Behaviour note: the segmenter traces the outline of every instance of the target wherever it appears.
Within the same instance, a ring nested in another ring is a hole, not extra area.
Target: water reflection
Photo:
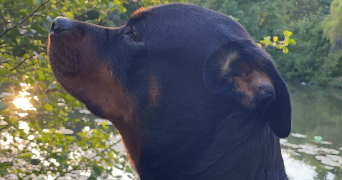
[[[282,151],[284,161],[286,169],[286,171],[291,180],[311,180],[313,176],[314,177],[315,177],[317,173],[315,172],[314,167],[308,165],[301,161],[293,159],[291,156],[292,152]],[[298,173],[299,172],[301,173]]]
[[[292,133],[288,138],[281,141],[286,169],[290,177],[295,180],[342,180],[342,125],[342,91],[335,89],[323,89],[315,87],[301,86],[297,87],[290,87],[292,106],[293,111],[292,116]]]

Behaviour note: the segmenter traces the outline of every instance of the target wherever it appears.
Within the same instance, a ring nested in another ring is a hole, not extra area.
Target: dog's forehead
[[[187,19],[183,17],[201,16],[205,16],[216,17],[223,15],[220,13],[218,13],[202,7],[194,5],[181,3],[168,3],[170,4],[166,4],[157,6],[153,6],[145,8],[143,7],[138,9],[134,12],[130,18],[131,23],[132,22],[136,22],[140,20],[145,20],[147,19],[155,21],[157,20],[161,20],[165,22],[165,19],[172,20],[182,20]],[[182,17],[181,19],[179,18]]]
[[[196,52],[202,52],[205,48],[205,52],[210,52],[221,44],[231,41],[238,38],[250,39],[250,37],[246,30],[237,22],[229,16],[195,5],[180,3],[172,3],[164,5],[156,6],[139,9],[135,11],[126,25],[126,27],[133,25],[138,34],[141,36],[146,46],[154,50],[152,51],[165,50],[166,46],[169,50],[171,48],[176,49],[190,49]],[[196,48],[199,51],[195,51]]]

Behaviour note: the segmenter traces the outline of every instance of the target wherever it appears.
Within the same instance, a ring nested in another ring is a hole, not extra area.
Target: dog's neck
[[[261,121],[255,115],[242,112],[239,114],[231,114],[227,117],[216,121],[210,120],[197,122],[212,122],[207,124],[203,124],[202,129],[198,126],[193,132],[183,131],[182,126],[187,126],[187,124],[178,122],[178,129],[175,128],[170,131],[170,126],[163,130],[161,126],[160,131],[151,131],[146,136],[143,149],[142,148],[138,169],[141,180],[192,179],[200,180],[247,179],[280,180],[287,179],[284,169],[283,160],[281,156],[279,140],[273,133],[266,122]]]

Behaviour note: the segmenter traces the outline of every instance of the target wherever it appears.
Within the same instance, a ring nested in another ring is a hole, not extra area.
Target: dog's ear
[[[211,54],[209,58],[206,60],[204,70],[204,81],[206,85],[213,93],[222,95],[222,99],[232,100],[236,101],[241,107],[247,109],[245,110],[260,112],[261,116],[267,121],[272,130],[278,137],[283,138],[289,135],[291,128],[291,108],[288,90],[285,83],[276,69],[270,56],[253,42],[247,40],[243,42],[236,42],[230,43],[221,47]]]

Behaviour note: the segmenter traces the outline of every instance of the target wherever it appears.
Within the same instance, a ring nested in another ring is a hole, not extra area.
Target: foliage
[[[293,32],[293,37],[297,42],[296,46],[288,46],[289,53],[280,53],[274,48],[268,48],[267,50],[272,56],[276,63],[277,67],[284,78],[288,81],[297,83],[302,82],[313,82],[320,85],[327,85],[331,82],[333,78],[338,77],[342,75],[342,70],[335,67],[340,67],[342,55],[340,52],[341,46],[333,49],[322,33],[325,27],[322,23],[324,18],[329,14],[331,0],[292,0],[288,1],[274,0],[259,0],[255,1],[245,0],[217,0],[209,1],[203,0],[199,3],[204,6],[232,16],[237,19],[246,29],[251,35],[254,40],[258,41],[264,37],[264,41],[268,42],[267,45],[272,45],[277,46],[277,43],[271,42],[275,36],[280,38],[285,37],[282,30],[287,29]],[[340,29],[341,22],[338,26],[333,24],[331,28]],[[288,52],[285,48],[284,52]]]
[[[270,46],[274,47],[278,49],[282,49],[285,54],[287,54],[289,51],[287,47],[289,45],[295,45],[296,43],[296,41],[295,40],[290,38],[290,37],[292,34],[292,32],[288,31],[284,31],[284,35],[285,37],[283,41],[279,41],[278,38],[278,36],[273,36],[273,43],[270,36],[264,37],[264,40],[261,40],[260,43],[257,43],[258,45],[264,49],[265,49]]]
[[[79,110],[85,112],[84,106],[63,90],[61,86],[57,83],[51,71],[47,55],[47,38],[53,19],[59,16],[64,16],[106,26],[114,26],[116,22],[123,23],[122,17],[128,18],[132,11],[139,7],[168,2],[164,0],[160,1],[153,0],[135,1],[111,0],[95,0],[91,1],[83,0],[0,0],[0,108],[1,112],[0,121],[0,178],[8,179],[15,177],[19,179],[26,179],[38,177],[42,179],[51,178],[57,179],[66,175],[72,176],[86,173],[90,180],[100,176],[103,180],[109,175],[114,176],[118,174],[112,174],[114,167],[132,173],[124,153],[116,151],[114,147],[118,142],[118,133],[114,128],[103,123],[98,123],[94,121],[96,117],[89,115],[80,114]],[[68,129],[72,129],[71,135],[67,133]]]
[[[341,45],[342,45],[342,0],[334,0],[331,4],[331,13],[327,16],[324,19],[323,23],[324,35],[330,39],[330,43],[333,45],[331,46],[335,46],[337,42]]]

